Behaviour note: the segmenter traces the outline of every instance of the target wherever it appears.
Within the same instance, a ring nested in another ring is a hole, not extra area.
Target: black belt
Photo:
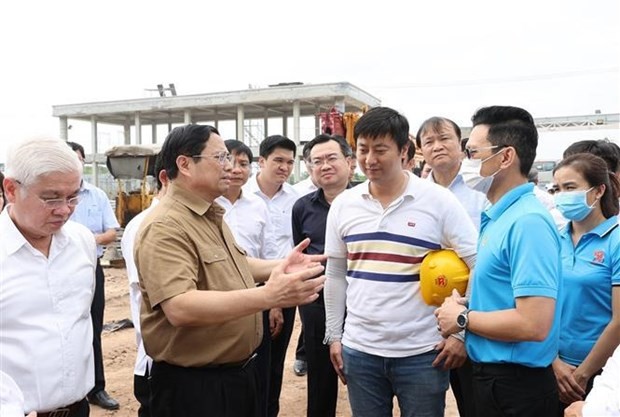
[[[226,363],[220,364],[212,364],[199,367],[199,369],[208,369],[206,370],[213,369],[245,369],[257,356],[256,352],[247,359],[237,362]]]
[[[70,405],[53,410],[49,412],[37,412],[37,417],[70,417],[74,415],[80,408],[84,400],[80,400]]]
[[[472,369],[474,373],[482,373],[486,375],[505,376],[505,375],[534,374],[543,374],[552,371],[551,365],[544,367],[530,367],[519,364],[509,363],[480,363],[472,362]]]
[[[253,361],[257,356],[256,352],[252,355],[244,360],[236,362],[225,363],[219,364],[211,364],[202,366],[192,367],[187,367],[171,364],[164,361],[156,361],[155,364],[164,368],[183,370],[205,371],[222,370],[240,370],[244,369],[253,362]]]

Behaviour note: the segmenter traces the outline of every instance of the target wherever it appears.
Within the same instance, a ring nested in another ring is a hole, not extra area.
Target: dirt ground
[[[133,371],[135,356],[135,339],[133,329],[129,328],[111,332],[104,332],[102,336],[106,381],[106,389],[111,396],[119,401],[120,409],[116,411],[108,411],[95,406],[91,406],[91,416],[96,417],[112,416],[117,417],[124,417],[137,416],[138,405],[133,395]],[[287,356],[283,386],[281,397],[281,406],[280,417],[304,417],[306,400],[306,377],[296,377],[292,369],[294,357],[294,351],[300,328],[299,321],[297,317]],[[129,305],[128,285],[125,268],[105,268],[106,280],[106,300],[105,323],[131,318]],[[345,386],[340,385],[337,413],[337,417],[347,417],[351,415]],[[458,413],[452,393],[448,391],[445,417],[457,417]],[[400,416],[397,408],[395,406],[395,416]]]

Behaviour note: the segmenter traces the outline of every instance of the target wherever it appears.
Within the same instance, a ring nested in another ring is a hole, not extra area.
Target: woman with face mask
[[[559,416],[563,415],[564,408],[575,401],[582,400],[591,388],[593,380],[620,342],[620,229],[618,222],[620,184],[614,173],[608,172],[606,162],[595,155],[582,153],[570,156],[560,162],[554,171],[554,180],[559,189],[554,195],[556,207],[569,222],[561,232],[562,277],[563,283],[559,305],[562,309],[560,331],[559,353],[553,365],[561,401]]]

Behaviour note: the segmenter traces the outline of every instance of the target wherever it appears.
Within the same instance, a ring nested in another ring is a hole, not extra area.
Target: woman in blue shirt
[[[620,184],[614,173],[608,172],[605,160],[591,154],[581,153],[564,158],[554,170],[554,180],[560,190],[554,196],[556,208],[570,221],[561,232],[562,273],[560,342],[558,358],[553,362],[561,403],[561,416],[565,407],[575,401],[582,400],[591,388],[593,380],[620,342],[620,230],[618,223]]]

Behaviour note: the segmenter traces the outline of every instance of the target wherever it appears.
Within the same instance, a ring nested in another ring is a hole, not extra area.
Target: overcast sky
[[[499,2],[478,0],[458,1],[409,2],[386,0],[378,2],[297,1],[240,1],[202,2],[179,0],[168,2],[136,0],[82,1],[2,1],[0,33],[0,91],[1,161],[6,143],[35,134],[59,135],[58,120],[52,117],[52,105],[147,97],[145,90],[161,83],[175,83],[179,95],[247,89],[249,85],[261,87],[280,82],[300,81],[309,84],[348,81],[408,116],[414,134],[421,121],[435,115],[447,116],[465,127],[476,108],[493,104],[507,104],[525,107],[536,117],[592,114],[597,108],[604,113],[620,113],[620,8],[618,0],[584,0]],[[603,134],[617,141],[617,130]]]

